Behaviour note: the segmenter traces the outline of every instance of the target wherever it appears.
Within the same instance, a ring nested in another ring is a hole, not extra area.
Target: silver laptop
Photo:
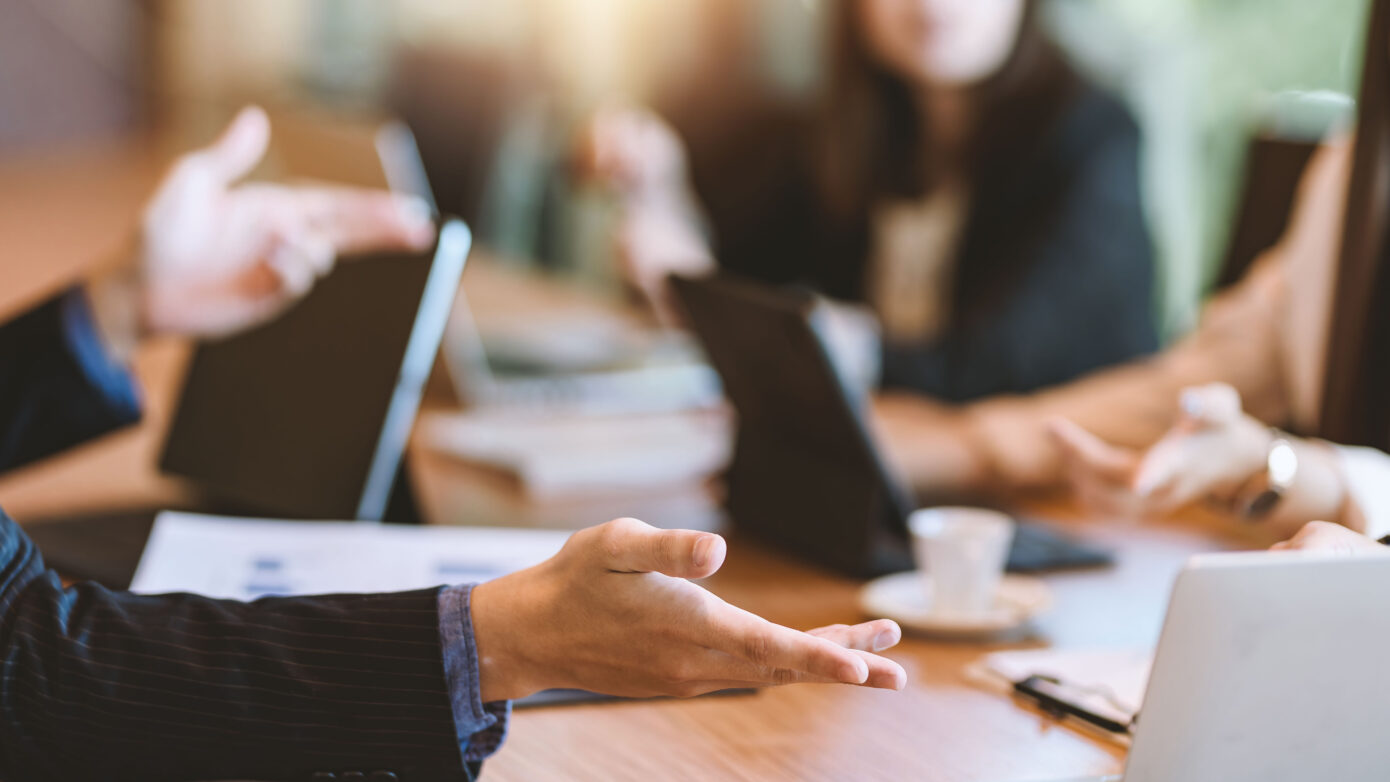
[[[1390,779],[1390,555],[1350,559],[1315,554],[1215,554],[1194,559],[1177,581],[1124,776],[1109,779],[1126,782],[1383,782]]]

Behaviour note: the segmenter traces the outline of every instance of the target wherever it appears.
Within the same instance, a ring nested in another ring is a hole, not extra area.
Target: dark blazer
[[[939,340],[885,345],[884,384],[954,401],[1039,389],[1154,351],[1158,345],[1154,307],[1154,255],[1140,200],[1140,135],[1136,123],[1118,99],[1081,82],[1036,125],[1016,129],[1028,139],[1005,164],[988,168],[976,182],[958,256],[955,288],[950,292],[954,321]],[[872,253],[868,211],[857,220],[832,219],[820,205],[811,168],[806,119],[793,111],[747,111],[736,132],[676,121],[690,141],[692,174],[714,230],[720,264],[725,269],[776,284],[803,283],[843,300],[863,301],[867,266]]]
[[[439,589],[398,594],[265,599],[248,604],[185,595],[137,596],[87,584],[65,588],[18,526],[0,511],[0,778],[8,780],[133,780],[246,779],[269,780],[352,779],[469,779],[461,751],[469,737],[457,735],[441,648]],[[15,466],[133,421],[139,412],[132,382],[93,350],[85,303],[76,291],[40,306],[0,329],[0,466]]]
[[[139,393],[131,377],[121,368],[112,364],[97,340],[83,292],[75,289],[44,303],[0,326],[0,473],[136,422],[140,417]]]

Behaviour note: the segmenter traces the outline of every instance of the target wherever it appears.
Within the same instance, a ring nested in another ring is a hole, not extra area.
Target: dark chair
[[[1259,255],[1277,243],[1288,227],[1302,174],[1318,145],[1318,141],[1261,134],[1252,139],[1247,150],[1244,185],[1230,240],[1216,284],[1217,289],[1223,289],[1239,281]]]
[[[507,127],[517,108],[535,95],[536,80],[529,70],[505,58],[440,48],[404,48],[396,57],[387,96],[388,109],[403,120],[413,131],[440,210],[457,215],[474,226],[479,222],[494,164]]]

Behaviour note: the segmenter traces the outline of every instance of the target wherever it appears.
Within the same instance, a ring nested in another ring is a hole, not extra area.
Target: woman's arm
[[[1036,394],[1003,396],[957,408],[899,394],[880,399],[875,406],[876,424],[883,442],[906,477],[923,492],[988,492],[1057,486],[1066,478],[1066,466],[1051,429],[1052,420],[1067,419],[1109,444],[1132,449],[1145,448],[1157,441],[1173,424],[1179,411],[1175,402],[1185,387],[1220,381],[1234,386],[1253,415],[1265,421],[1284,421],[1288,414],[1281,372],[1278,320],[1283,295],[1284,269],[1277,252],[1272,252],[1235,288],[1207,306],[1201,326],[1194,333],[1156,357],[1106,370]]]
[[[1076,494],[1095,511],[1110,516],[1161,516],[1199,502],[1275,530],[1280,537],[1287,537],[1307,523],[1319,520],[1339,523],[1359,532],[1370,532],[1369,521],[1390,524],[1385,507],[1390,501],[1383,488],[1390,479],[1390,458],[1375,452],[1341,449],[1321,441],[1298,438],[1275,431],[1242,410],[1239,395],[1229,385],[1215,384],[1183,391],[1176,425],[1150,449],[1138,450],[1114,446],[1064,420],[1052,427]]]
[[[1241,282],[1206,305],[1198,329],[1154,358],[1098,372],[1074,382],[1033,394],[998,397],[957,409],[900,398],[879,406],[879,426],[907,476],[925,490],[958,489],[993,491],[1058,485],[1066,476],[1066,464],[1049,427],[1052,420],[1067,419],[1111,445],[1132,449],[1148,448],[1176,421],[1178,396],[1184,388],[1222,381],[1236,389],[1248,413],[1268,424],[1307,419],[1321,368],[1321,325],[1327,319],[1327,278],[1335,272],[1342,202],[1350,163],[1350,146],[1341,143],[1329,145],[1312,163],[1301,184],[1298,203],[1287,235],[1261,258]]]

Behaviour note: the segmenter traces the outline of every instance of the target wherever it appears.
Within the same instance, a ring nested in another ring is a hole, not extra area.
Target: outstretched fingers
[[[755,679],[770,684],[783,684],[809,680],[816,680],[859,685],[869,681],[871,667],[861,654],[832,641],[775,624],[721,601],[715,601],[707,613],[704,630],[708,646],[731,657],[729,679]]]

